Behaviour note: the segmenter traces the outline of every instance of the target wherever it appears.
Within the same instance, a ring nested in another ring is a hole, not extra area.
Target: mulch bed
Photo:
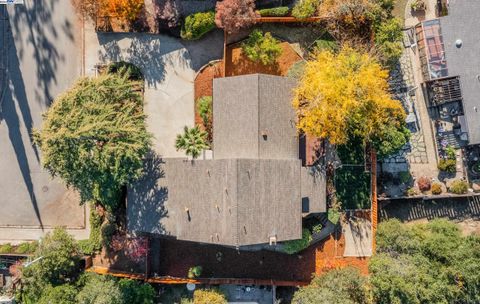
[[[216,78],[223,77],[223,62],[218,61],[206,66],[200,71],[195,79],[194,84],[194,89],[195,111],[195,123],[198,125],[202,125],[202,121],[197,110],[196,101],[200,98],[204,96],[213,96],[213,79]]]
[[[227,46],[225,62],[226,62],[226,68],[225,72],[226,76],[231,76],[251,74],[259,73],[275,75],[286,76],[288,71],[292,65],[302,59],[287,42],[282,42],[281,45],[283,51],[281,55],[277,60],[277,64],[271,65],[264,65],[261,63],[253,62],[244,55],[241,48],[241,43],[237,43]]]
[[[189,242],[166,239],[162,239],[158,256],[160,260],[159,269],[151,269],[160,275],[166,275],[178,277],[185,277],[190,267],[199,265],[203,267],[201,278],[241,278],[273,280],[298,281],[310,281],[311,274],[315,272],[315,248],[310,248],[298,255],[290,255],[266,250],[258,251],[238,251],[235,249],[214,245],[207,245]]]

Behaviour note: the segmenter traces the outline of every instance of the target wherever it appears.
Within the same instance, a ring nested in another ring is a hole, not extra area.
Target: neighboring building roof
[[[302,167],[302,161],[299,157],[299,141],[294,121],[294,112],[290,104],[294,81],[282,77],[265,75],[246,75],[215,80],[213,101],[214,111],[214,160],[159,159],[154,157],[146,162],[145,176],[128,189],[127,202],[127,222],[129,231],[163,234],[183,240],[240,247],[241,246],[268,243],[273,236],[278,242],[302,238],[302,214],[326,212],[326,187],[325,174],[313,168]]]
[[[441,18],[442,33],[445,49],[449,76],[460,76],[461,88],[470,144],[480,144],[480,56],[479,52],[480,48],[480,20],[479,16],[480,10],[480,0],[449,0],[449,15]],[[456,40],[461,40],[462,44],[460,48],[456,46]]]
[[[267,160],[253,159],[209,160],[192,161],[179,159],[168,159],[164,161],[150,160],[148,174],[129,190],[127,205],[128,227],[130,231],[139,231],[173,236],[181,240],[237,246],[268,243],[270,238],[275,236],[277,241],[283,241],[301,238],[302,220],[301,190],[302,178],[300,160]],[[312,186],[307,179],[307,188]]]
[[[295,81],[289,78],[278,76],[258,74],[248,75],[214,79],[213,86],[213,125],[214,159],[246,158],[275,159],[299,159],[299,143],[298,134],[295,124],[295,113],[291,104],[293,89],[295,85]]]

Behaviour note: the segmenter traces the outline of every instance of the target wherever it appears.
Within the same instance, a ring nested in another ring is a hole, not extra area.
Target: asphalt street
[[[78,204],[78,196],[73,191],[69,190],[57,179],[52,179],[48,173],[42,169],[40,153],[32,143],[31,133],[33,128],[41,128],[42,115],[56,96],[70,86],[80,74],[80,51],[79,26],[69,0],[26,0],[25,5],[9,6],[5,15],[5,7],[0,8],[0,62],[1,82],[5,92],[1,95],[0,138],[0,228],[11,227],[47,228],[60,225],[72,228],[82,228],[85,224],[85,209]],[[0,235],[0,240],[5,239],[5,235]]]

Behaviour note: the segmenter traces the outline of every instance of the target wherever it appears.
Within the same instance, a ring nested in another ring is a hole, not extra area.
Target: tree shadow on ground
[[[169,73],[180,74],[186,69],[190,67],[190,55],[177,40],[177,39],[162,35],[158,35],[137,33],[97,33],[98,38],[101,48],[98,55],[100,62],[105,63],[123,61],[129,62],[139,67],[142,71],[147,85],[156,88],[164,81]]]

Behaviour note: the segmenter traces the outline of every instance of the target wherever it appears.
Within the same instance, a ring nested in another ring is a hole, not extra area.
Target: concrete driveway
[[[0,242],[38,238],[51,228],[57,226],[66,226],[79,238],[87,238],[85,208],[79,205],[79,199],[77,194],[69,190],[57,179],[53,180],[41,166],[41,156],[38,150],[33,146],[30,134],[33,128],[40,128],[42,119],[41,114],[47,109],[51,101],[61,92],[68,88],[78,76],[80,71],[79,40],[76,36],[78,29],[75,25],[76,20],[69,1],[57,0],[42,1],[26,0],[24,6],[8,7],[8,22],[0,22],[2,61],[5,68],[4,81],[4,94],[1,98],[0,129]]]
[[[153,150],[161,157],[181,157],[186,155],[181,151],[176,151],[174,146],[176,135],[182,132],[183,126],[194,126],[194,80],[196,72],[199,68],[211,60],[221,58],[223,54],[223,35],[218,31],[210,34],[202,40],[193,42],[185,42],[179,39],[164,35],[157,35],[137,33],[95,33],[91,25],[86,25],[86,75],[95,75],[95,64],[122,61],[130,62],[141,68],[145,77],[145,111],[147,115],[147,128],[154,136]]]

